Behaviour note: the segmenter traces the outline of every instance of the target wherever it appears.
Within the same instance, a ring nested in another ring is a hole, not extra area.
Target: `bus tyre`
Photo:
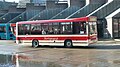
[[[33,40],[32,43],[32,47],[37,48],[39,45],[39,41],[37,40]]]
[[[73,45],[71,40],[67,40],[64,42],[64,46],[68,48],[72,47]]]

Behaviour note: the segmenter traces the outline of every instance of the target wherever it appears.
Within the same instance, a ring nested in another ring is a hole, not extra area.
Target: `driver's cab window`
[[[83,34],[82,35],[86,34],[86,23],[84,22],[80,22],[79,25],[79,34]]]
[[[97,34],[97,31],[96,22],[89,22],[89,31],[91,35],[93,34]]]

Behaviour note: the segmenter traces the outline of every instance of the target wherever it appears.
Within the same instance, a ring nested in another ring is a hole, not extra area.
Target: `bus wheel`
[[[64,46],[69,48],[73,46],[72,41],[71,40],[67,40],[64,42]]]
[[[37,40],[33,40],[32,43],[32,47],[37,48],[39,45],[39,41]]]

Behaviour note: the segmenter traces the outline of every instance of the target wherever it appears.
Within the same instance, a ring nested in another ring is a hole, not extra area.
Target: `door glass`
[[[117,19],[113,19],[113,23],[114,31],[113,29],[114,35],[114,37],[118,37],[119,33],[118,35],[118,20]]]
[[[89,32],[92,36],[92,34],[97,34],[97,29],[96,22],[89,22]]]

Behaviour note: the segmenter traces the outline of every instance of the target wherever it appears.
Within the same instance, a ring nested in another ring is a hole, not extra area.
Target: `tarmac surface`
[[[101,40],[96,43],[98,44],[93,45],[88,46],[90,47],[75,47],[71,48],[57,47],[52,47],[46,46],[35,48],[30,47],[32,46],[17,45],[14,41],[6,40],[0,40],[0,54],[14,54],[16,59],[16,67],[120,67],[120,44],[119,39],[115,40]]]

